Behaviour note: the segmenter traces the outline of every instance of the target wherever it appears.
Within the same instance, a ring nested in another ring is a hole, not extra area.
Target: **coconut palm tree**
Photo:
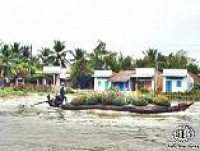
[[[15,64],[16,59],[14,55],[12,50],[10,49],[9,45],[5,44],[1,47],[0,52],[0,59],[1,75],[4,79],[9,77],[10,75],[11,77],[10,72],[11,66],[12,68]]]
[[[54,65],[56,66],[60,66],[66,68],[66,64],[70,62],[66,59],[66,53],[67,55],[68,51],[65,51],[65,43],[64,41],[56,40],[54,42],[53,51],[54,49],[54,54],[51,56],[54,56]]]
[[[50,50],[50,48],[44,47],[42,47],[39,51],[39,53],[37,57],[39,58],[37,59],[40,59],[43,65],[48,66],[49,65],[53,65],[54,61],[54,57],[55,59],[54,55],[54,51]]]
[[[84,88],[89,86],[89,76],[90,78],[89,74],[91,71],[89,67],[89,62],[87,58],[86,57],[86,51],[85,51],[82,49],[78,48],[77,50],[76,48],[74,52],[70,50],[69,53],[73,56],[71,68],[71,72],[70,75],[72,79],[74,87],[80,88]]]
[[[21,44],[18,42],[14,42],[11,46],[10,44],[11,50],[12,50],[14,54],[21,55],[23,49],[23,45],[22,47]]]

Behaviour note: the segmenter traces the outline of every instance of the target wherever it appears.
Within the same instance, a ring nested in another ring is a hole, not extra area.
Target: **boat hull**
[[[172,106],[166,107],[168,106],[132,106],[134,105],[128,106],[123,106],[105,105],[80,105],[76,106],[68,104],[64,105],[61,106],[62,109],[67,110],[94,110],[92,109],[105,110],[122,111],[131,112],[131,113],[148,114],[166,113],[173,112],[184,111],[190,107],[193,103],[194,102],[190,102],[188,103],[179,103],[178,105]]]

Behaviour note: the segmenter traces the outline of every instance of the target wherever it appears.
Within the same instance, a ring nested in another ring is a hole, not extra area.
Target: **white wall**
[[[135,71],[136,69],[136,74],[141,75],[155,75],[155,69],[153,68],[136,68]]]
[[[94,80],[94,90],[97,91],[102,91],[106,90],[105,87],[106,82],[108,81],[109,87],[108,85],[108,90],[111,86],[111,82],[107,79],[109,78],[99,78],[95,77]],[[101,81],[101,85],[99,87],[98,82],[99,81]]]
[[[187,77],[182,79],[181,78],[179,79],[166,79],[166,77],[163,77],[163,92],[166,92],[166,81],[172,81],[172,92],[183,92],[189,89],[188,84],[188,78]],[[177,87],[177,81],[182,81],[181,87]]]

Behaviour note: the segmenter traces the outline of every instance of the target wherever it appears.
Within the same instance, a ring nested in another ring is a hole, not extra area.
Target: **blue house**
[[[163,69],[163,92],[167,93],[174,92],[183,92],[192,88],[193,88],[194,84],[194,80],[191,76],[187,71],[187,69]]]
[[[111,78],[110,79],[111,82],[113,87],[116,87],[118,90],[123,91],[129,91],[133,90],[133,84],[131,80],[131,76],[136,73],[135,72],[134,70],[123,70],[125,71],[121,71]]]

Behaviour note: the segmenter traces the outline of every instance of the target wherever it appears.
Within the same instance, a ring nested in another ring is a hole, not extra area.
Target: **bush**
[[[102,97],[101,103],[104,105],[112,105],[113,104],[113,100],[115,100],[117,96],[116,94],[118,93],[111,91],[105,93],[102,93],[101,97]]]
[[[151,94],[143,96],[144,99],[149,103],[153,103],[153,96]]]
[[[16,86],[12,89],[15,91],[22,91],[37,92],[52,92],[53,91],[52,87],[51,87],[44,85],[37,85],[39,86],[31,84],[26,84],[28,85],[24,85]]]
[[[87,96],[85,101],[85,105],[97,105],[99,102],[96,95],[90,95],[88,96]]]
[[[80,96],[75,98],[69,103],[72,105],[78,106],[79,105],[84,105],[85,103],[85,96]]]
[[[11,89],[0,89],[0,95],[1,97],[10,96],[27,96],[28,94],[28,92],[26,91],[15,91]]]
[[[144,97],[140,97],[136,99],[132,102],[133,105],[138,106],[145,106],[149,104],[149,103]]]
[[[71,94],[75,93],[74,90],[70,87],[66,87],[66,93],[70,93]]]
[[[118,96],[120,97],[116,97],[113,101],[112,99],[112,105],[120,106],[127,105],[126,98],[123,96]]]
[[[159,96],[154,97],[153,102],[153,104],[161,106],[171,106],[171,102],[170,101],[166,96],[162,95],[157,95]]]
[[[135,98],[131,96],[127,96],[126,99],[127,106],[128,104],[132,104],[133,101],[134,103],[135,99]]]
[[[148,93],[150,91],[145,87],[143,87],[138,90],[142,93]]]
[[[111,87],[109,90],[110,91],[115,91],[116,92],[120,90],[116,87],[112,86]]]

